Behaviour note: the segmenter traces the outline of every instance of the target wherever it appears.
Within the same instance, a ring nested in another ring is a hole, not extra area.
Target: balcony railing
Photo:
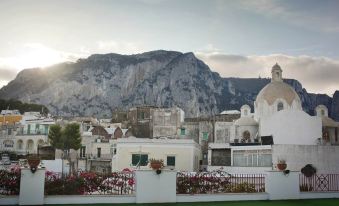
[[[302,174],[299,176],[300,186],[300,191],[303,192],[335,192],[339,191],[339,174],[316,174],[310,177],[306,177],[306,176]]]
[[[100,156],[91,154],[87,154],[85,155],[79,155],[78,158],[81,159],[96,160],[111,160],[113,156],[112,154],[101,154]]]
[[[198,194],[221,193],[246,193],[265,192],[265,175],[261,174],[231,174],[221,171],[215,171],[211,172],[197,172],[199,173],[191,172],[177,172],[177,194]]]

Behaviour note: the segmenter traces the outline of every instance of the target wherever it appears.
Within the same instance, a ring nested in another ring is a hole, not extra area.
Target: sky
[[[120,0],[100,0],[92,1],[80,0],[34,1],[0,0],[0,87],[6,84],[15,77],[18,72],[25,68],[42,67],[65,61],[74,61],[79,58],[83,58],[95,53],[109,53],[132,54],[162,49],[184,52],[192,52],[223,77],[241,77],[245,78],[270,77],[270,69],[277,61],[283,69],[283,76],[287,78],[294,78],[300,81],[308,92],[333,94],[335,90],[339,90],[339,39],[339,1],[335,0],[237,0]]]

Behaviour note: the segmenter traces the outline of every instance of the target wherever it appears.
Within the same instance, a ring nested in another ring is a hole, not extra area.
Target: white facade
[[[291,86],[283,82],[282,75],[282,70],[277,63],[272,69],[272,81],[263,88],[259,93],[254,104],[254,114],[252,114],[249,106],[245,105],[241,107],[241,117],[232,124],[222,125],[229,130],[230,138],[220,138],[209,144],[208,160],[209,170],[222,166],[224,170],[230,172],[242,172],[246,171],[258,172],[265,168],[275,168],[276,163],[282,159],[286,161],[289,169],[300,171],[301,168],[308,164],[316,165],[320,171],[339,171],[335,165],[338,165],[338,152],[335,145],[339,145],[339,139],[338,135],[339,127],[339,123],[329,118],[327,108],[320,104],[316,109],[317,116],[311,116],[302,110],[301,101],[298,95]],[[260,145],[261,143],[268,144],[260,141],[264,136],[266,139],[272,137],[274,149],[268,148],[272,145]],[[329,145],[328,147],[322,145]]]
[[[131,137],[127,138],[117,139],[117,150],[116,155],[113,156],[112,165],[112,171],[119,171],[125,168],[129,168],[134,169],[138,168],[143,169],[149,169],[147,162],[144,164],[139,162],[139,166],[133,162],[133,154],[135,158],[145,158],[146,161],[151,158],[160,159],[164,160],[164,164],[166,168],[178,170],[189,171],[197,171],[199,167],[199,161],[201,158],[201,150],[199,145],[190,139],[154,139],[140,138]],[[169,158],[174,159],[174,165],[169,165]]]
[[[315,145],[318,143],[318,139],[322,137],[322,130],[321,119],[318,117],[313,117],[302,111],[283,110],[276,113],[269,117],[262,118],[260,124],[260,132],[261,136],[268,136],[272,135],[273,137],[274,144],[282,144],[305,145]]]

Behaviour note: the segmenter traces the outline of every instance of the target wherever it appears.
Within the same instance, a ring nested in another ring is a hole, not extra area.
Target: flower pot
[[[159,162],[160,163],[157,162],[155,163],[151,163],[151,165],[150,165],[152,169],[157,170],[161,169],[162,168],[162,164]]]
[[[279,163],[278,162],[277,167],[280,171],[284,171],[287,167],[287,164],[285,163]]]
[[[30,167],[32,173],[36,173],[34,172],[36,171],[38,166],[39,166],[40,162],[40,158],[38,157],[28,157],[27,160],[28,164]]]

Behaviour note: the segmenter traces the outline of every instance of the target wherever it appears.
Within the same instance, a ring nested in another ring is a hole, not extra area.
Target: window
[[[208,132],[203,132],[203,140],[208,141]]]
[[[284,106],[282,102],[278,102],[277,109],[277,111],[280,111],[284,109]]]
[[[246,108],[244,111],[244,116],[247,116],[248,114],[248,110]]]
[[[5,148],[13,148],[14,144],[14,141],[10,140],[5,140],[3,143]]]
[[[325,111],[323,110],[321,110],[321,116],[325,116]]]
[[[140,114],[140,119],[145,119],[145,114],[146,113],[142,112]]]
[[[82,146],[80,149],[80,156],[81,158],[85,158],[86,154],[86,146]]]
[[[8,130],[8,135],[11,135],[12,133],[12,129],[10,127]]]
[[[97,157],[100,158],[101,156],[101,148],[97,148]]]
[[[250,139],[250,132],[246,130],[246,131],[243,132],[243,139],[246,140],[246,141]]]
[[[175,166],[175,156],[167,156],[167,166]]]
[[[146,154],[132,154],[132,165],[135,166],[146,166],[148,162],[148,155]]]
[[[237,151],[234,151],[233,154],[233,166],[239,166],[260,167],[268,167],[272,166],[272,155],[270,150],[241,150]]]
[[[30,134],[31,126],[32,125],[28,124],[27,132],[28,136]]]
[[[23,141],[22,140],[18,140],[17,145],[17,149],[22,150],[23,148]]]
[[[180,132],[181,135],[185,135],[185,128],[181,128],[181,134]]]

